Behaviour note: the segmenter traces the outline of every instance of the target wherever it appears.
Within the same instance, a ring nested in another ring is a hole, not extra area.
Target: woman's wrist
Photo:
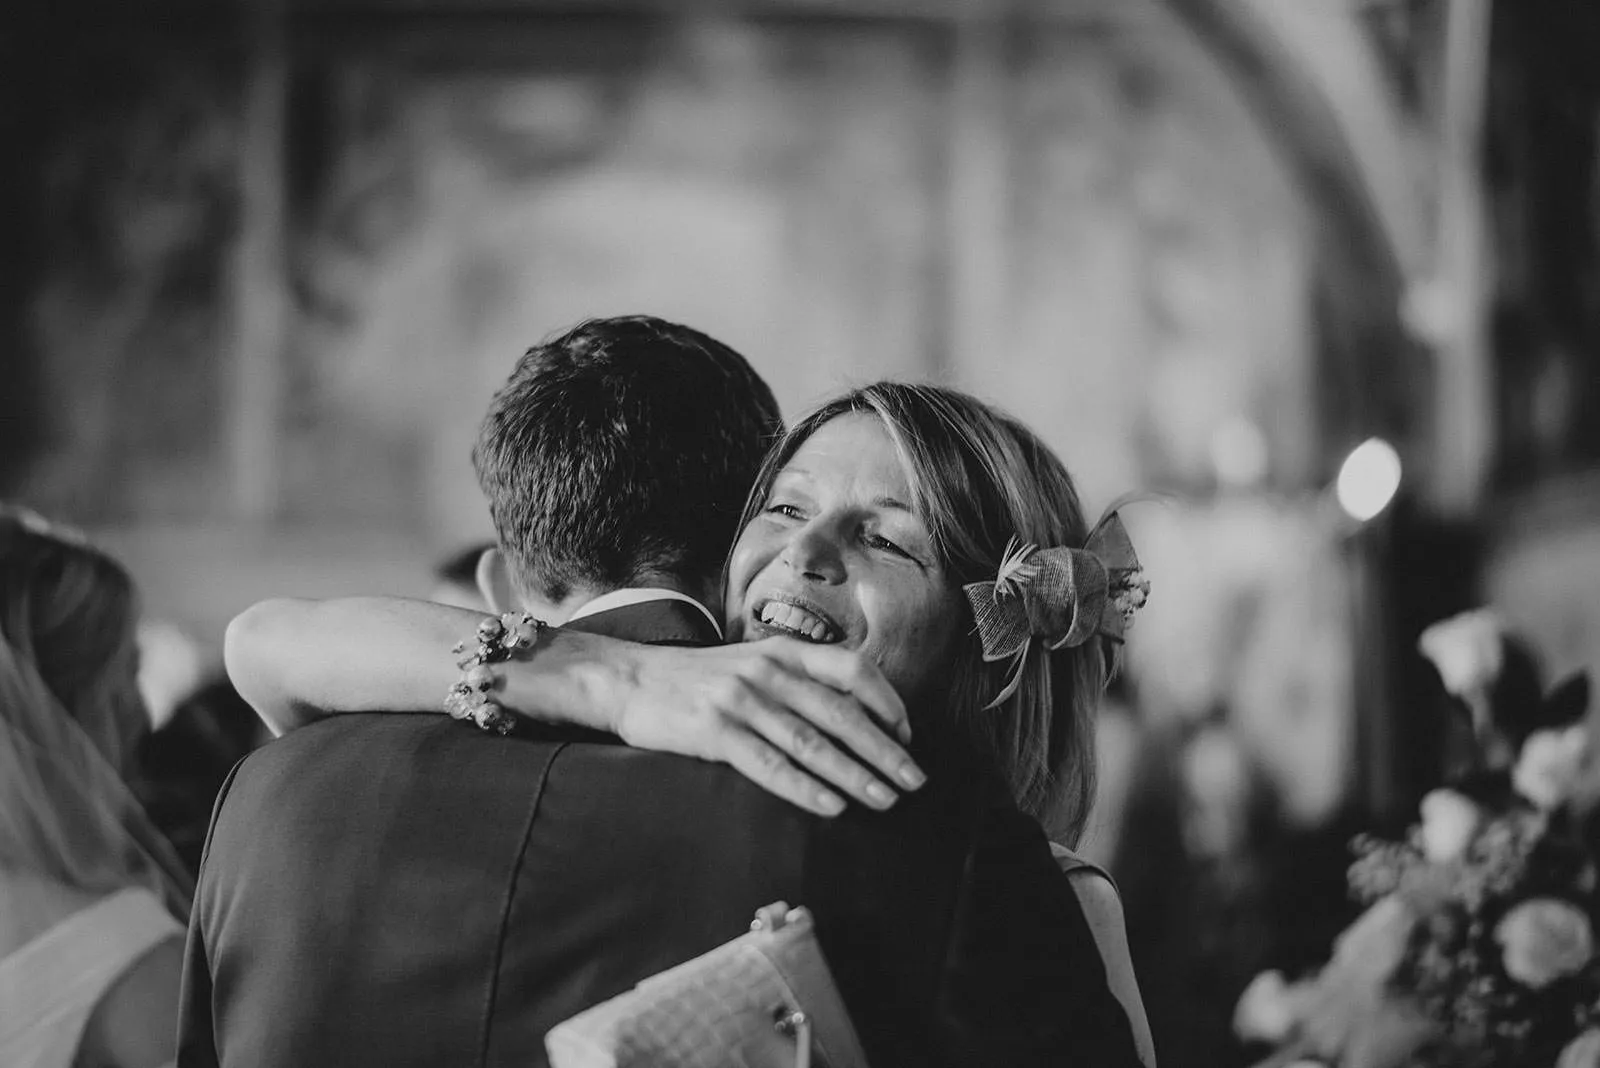
[[[504,685],[497,699],[505,709],[545,724],[571,725],[618,734],[629,696],[637,691],[641,654],[648,649],[622,640],[555,628],[542,634],[530,657],[503,665]]]

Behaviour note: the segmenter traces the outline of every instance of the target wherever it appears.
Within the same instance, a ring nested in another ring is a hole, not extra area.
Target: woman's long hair
[[[1089,532],[1073,480],[1058,456],[1021,422],[962,392],[928,385],[882,382],[859,388],[821,406],[792,427],[773,450],[759,474],[740,529],[754,518],[782,467],[811,435],[832,419],[858,411],[880,418],[908,475],[915,509],[927,527],[944,574],[957,590],[967,583],[994,579],[1011,538],[1043,547],[1082,547]],[[989,754],[1021,808],[1039,818],[1058,841],[1075,846],[1087,820],[1094,795],[1096,763],[1094,717],[1112,666],[1113,649],[1099,636],[1079,647],[1050,652],[1040,646],[1030,653],[1017,691],[996,708],[984,708],[1004,688],[1009,663],[985,664],[971,625],[955,650],[947,683],[947,715],[965,742]]]
[[[126,571],[75,533],[51,525],[29,512],[0,504],[0,866],[14,867],[96,895],[140,885],[161,897],[175,916],[186,919],[193,887],[169,844],[150,823],[123,779],[139,738],[149,727],[136,682],[135,595]]]

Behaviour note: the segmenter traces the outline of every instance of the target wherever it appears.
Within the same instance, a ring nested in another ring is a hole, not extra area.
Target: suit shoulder
[[[742,792],[746,786],[752,795],[766,795],[763,790],[727,765],[678,754],[631,747],[609,736],[599,737],[584,737],[564,745],[562,763],[583,763],[630,773],[646,772],[679,780],[742,784],[737,788]]]
[[[709,817],[723,808],[737,810],[744,819],[761,819],[763,813],[806,813],[759,787],[730,766],[681,755],[633,748],[620,743],[580,741],[562,747],[558,768],[564,777],[578,776],[598,790],[614,787],[642,800],[652,797],[673,796],[703,799],[703,803],[720,807],[705,810]]]
[[[269,799],[273,808],[281,808],[305,790],[317,795],[332,793],[343,795],[369,784],[373,769],[407,766],[417,753],[430,753],[459,765],[470,762],[472,753],[454,754],[459,745],[506,743],[504,738],[486,736],[444,716],[374,713],[342,714],[297,729],[271,741],[243,757],[231,773],[223,803],[234,809],[247,798]]]
[[[248,779],[278,772],[297,765],[300,761],[318,752],[350,745],[356,740],[355,735],[358,725],[352,720],[368,718],[364,716],[339,715],[298,728],[270,741],[247,754],[238,762],[234,775],[235,779]]]
[[[491,739],[482,732],[470,731],[443,715],[377,712],[337,714],[296,729],[270,741],[246,756],[241,763],[241,770],[249,768],[264,769],[319,753],[364,747],[372,748],[393,745],[418,736],[435,736],[448,740],[450,733],[469,738],[483,737],[485,741],[502,742],[498,737]]]

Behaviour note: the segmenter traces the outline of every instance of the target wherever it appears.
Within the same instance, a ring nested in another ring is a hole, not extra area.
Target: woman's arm
[[[442,709],[443,696],[459,674],[450,651],[454,643],[471,634],[482,616],[470,611],[426,602],[384,597],[357,597],[323,601],[278,599],[259,602],[232,620],[224,637],[224,662],[235,687],[277,736],[337,712],[436,712]]]
[[[783,639],[697,650],[639,645],[591,634],[557,629],[543,633],[532,655],[494,666],[500,682],[494,698],[509,710],[546,723],[575,725],[615,733],[631,745],[727,763],[771,792],[819,814],[835,815],[845,803],[825,782],[873,808],[888,808],[896,798],[879,776],[905,790],[920,786],[924,776],[886,729],[908,742],[909,729],[903,704],[872,661],[850,650]],[[396,598],[349,598],[324,601],[282,599],[260,602],[232,621],[226,633],[225,660],[235,686],[277,734],[338,712],[441,712],[444,695],[460,675],[450,648],[473,633],[481,614],[437,604]]]

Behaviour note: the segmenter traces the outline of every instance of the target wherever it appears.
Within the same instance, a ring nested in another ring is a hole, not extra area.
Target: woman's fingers
[[[770,653],[813,679],[850,696],[904,743],[911,740],[911,731],[904,703],[875,663],[861,653],[837,646],[819,645],[789,638],[775,637],[757,643],[756,647]],[[854,723],[859,715],[848,715],[846,719]]]
[[[879,775],[904,789],[917,789],[926,779],[908,753],[881,728],[854,697],[781,665],[750,682],[777,709],[768,708],[762,721],[751,725],[804,767],[871,806],[884,809],[894,802],[894,794],[879,781]],[[848,748],[854,757],[848,756],[830,743],[830,738]]]
[[[777,686],[765,693],[751,689],[748,699],[750,713],[743,722],[805,772],[872,808],[882,810],[893,805],[898,795],[866,767],[840,750],[818,725],[789,709],[802,702],[784,698],[783,691],[787,686]],[[794,686],[827,689],[807,680],[789,679]],[[880,734],[881,745],[898,752],[898,747]],[[845,702],[849,699],[834,694],[832,700]],[[902,755],[897,760],[907,763],[910,759]]]
[[[723,739],[721,756],[724,761],[757,785],[771,793],[815,814],[827,817],[836,816],[845,809],[845,800],[793,765],[780,750],[752,731],[740,729],[730,729]]]
[[[636,648],[637,670],[629,674],[611,726],[630,745],[726,762],[766,790],[821,815],[838,815],[845,801],[825,783],[875,809],[890,807],[897,797],[883,780],[908,790],[920,787],[926,778],[903,748],[885,730],[905,731],[905,708],[873,663],[836,648],[830,656],[812,656],[798,641],[776,640],[695,651]]]

